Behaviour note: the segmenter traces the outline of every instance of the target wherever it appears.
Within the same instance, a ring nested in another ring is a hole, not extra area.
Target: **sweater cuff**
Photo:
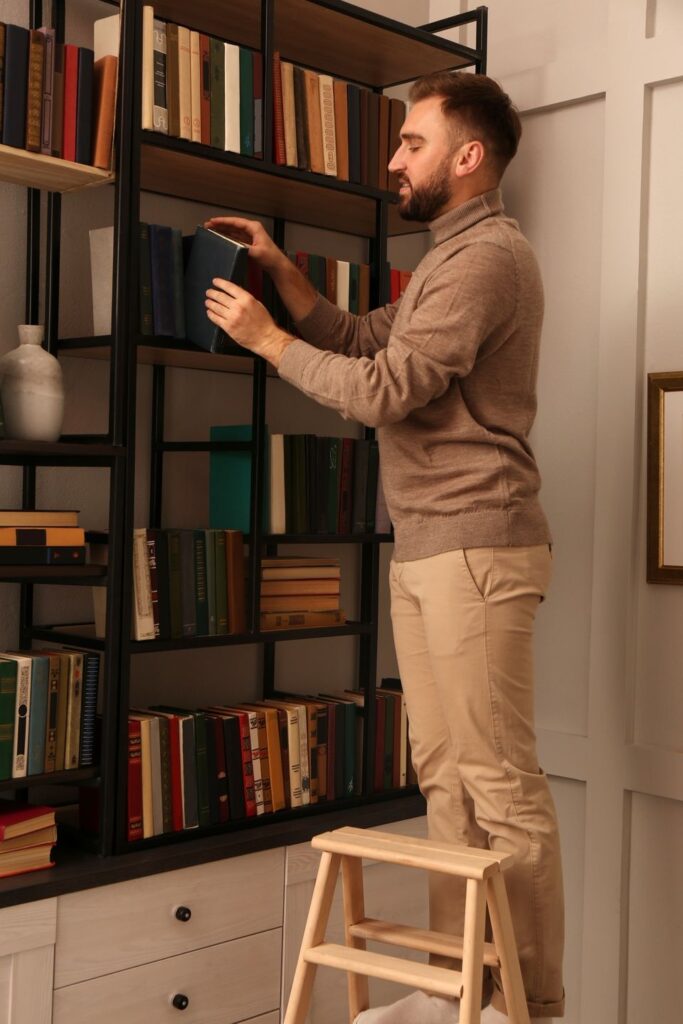
[[[304,391],[304,374],[313,356],[319,353],[319,350],[313,347],[304,341],[297,339],[287,346],[280,359],[278,373],[281,378],[299,389]]]
[[[332,341],[331,334],[339,312],[338,308],[327,300],[324,296],[318,294],[317,301],[307,316],[294,322],[302,338],[319,348],[332,347]]]

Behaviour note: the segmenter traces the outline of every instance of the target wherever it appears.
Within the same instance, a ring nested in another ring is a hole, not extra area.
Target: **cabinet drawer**
[[[231,941],[59,989],[54,993],[53,1024],[129,1024],[230,1024],[273,1012],[279,1005],[281,941],[281,928]],[[173,1004],[174,995],[187,996],[187,1007],[181,1012]]]
[[[57,898],[57,941],[55,955],[55,989],[64,986],[277,927],[282,925],[284,851],[270,850],[262,852],[83,891]],[[192,913],[188,921],[175,916],[179,908],[187,908]]]

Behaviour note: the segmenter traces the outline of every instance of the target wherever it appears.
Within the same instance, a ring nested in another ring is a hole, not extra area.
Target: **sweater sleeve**
[[[341,309],[319,294],[316,303],[310,313],[296,324],[302,337],[318,349],[339,352],[351,357],[372,357],[387,346],[392,326],[400,303],[400,299],[395,303],[380,307],[363,316],[358,316]]]
[[[443,394],[454,376],[465,377],[472,368],[483,345],[486,356],[496,350],[512,332],[516,316],[517,293],[514,257],[509,251],[488,243],[480,243],[464,249],[439,266],[426,280],[416,308],[407,322],[391,332],[388,345],[372,359],[363,356],[352,358],[329,351],[320,351],[297,339],[284,352],[279,368],[280,376],[320,403],[335,409],[344,417],[375,427],[400,421],[415,409],[423,407]]]

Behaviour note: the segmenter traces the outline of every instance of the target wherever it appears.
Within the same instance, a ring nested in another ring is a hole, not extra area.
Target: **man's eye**
[[[407,147],[410,152],[416,151],[420,149],[420,145],[414,145]]]

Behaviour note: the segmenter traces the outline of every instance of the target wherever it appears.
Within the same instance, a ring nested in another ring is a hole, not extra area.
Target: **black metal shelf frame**
[[[375,716],[373,699],[377,664],[379,545],[392,539],[386,536],[267,535],[262,530],[267,365],[255,357],[252,374],[252,456],[248,618],[253,632],[240,637],[219,637],[137,643],[130,640],[133,518],[135,478],[136,347],[163,343],[138,335],[139,249],[136,228],[139,212],[142,145],[157,145],[268,173],[276,187],[279,179],[294,179],[346,194],[363,196],[375,204],[374,236],[370,237],[371,303],[380,305],[388,294],[386,258],[389,207],[397,200],[391,193],[276,166],[273,151],[272,64],[276,0],[261,0],[261,46],[264,70],[263,118],[264,159],[258,162],[236,155],[204,152],[204,147],[151,136],[141,131],[142,0],[132,0],[121,7],[122,25],[116,129],[113,301],[110,339],[77,339],[58,345],[61,195],[48,194],[45,223],[46,264],[44,306],[47,348],[52,351],[111,344],[108,433],[103,437],[76,436],[39,450],[0,441],[0,463],[24,465],[22,508],[36,507],[36,469],[41,466],[107,466],[110,480],[108,569],[100,581],[107,586],[106,640],[33,625],[33,588],[37,578],[21,584],[20,645],[29,647],[32,641],[79,643],[102,652],[105,679],[100,769],[86,770],[84,780],[99,779],[100,817],[99,853],[106,855],[193,838],[192,834],[178,833],[131,845],[126,840],[127,731],[131,656],[143,653],[251,643],[263,646],[262,693],[274,693],[276,649],[280,642],[315,637],[358,637],[358,687],[366,692],[364,776],[361,796],[311,809],[310,814],[347,807],[362,815],[363,806],[407,793],[376,794],[372,792]],[[253,627],[259,622],[260,555],[276,553],[280,544],[355,543],[361,548],[360,622],[331,628],[262,632]],[[486,7],[417,29],[336,0],[311,0],[312,17],[318,5],[420,41],[431,36],[431,45],[454,56],[454,65],[462,66],[464,58],[476,73],[486,70]],[[164,457],[172,452],[217,450],[220,446],[164,440],[165,365],[154,365],[153,376],[149,526],[160,526]],[[39,321],[41,229],[40,192],[29,188],[27,214],[26,321]],[[477,43],[474,49],[440,39],[433,34],[469,23],[477,25]],[[63,43],[66,0],[54,0],[56,39]],[[19,783],[75,781],[74,772],[15,781]],[[43,23],[42,0],[30,0],[30,27]],[[273,235],[277,244],[284,248],[285,221],[275,217]],[[300,819],[302,812],[281,812],[267,821]],[[219,829],[229,834],[246,825],[240,821]]]

